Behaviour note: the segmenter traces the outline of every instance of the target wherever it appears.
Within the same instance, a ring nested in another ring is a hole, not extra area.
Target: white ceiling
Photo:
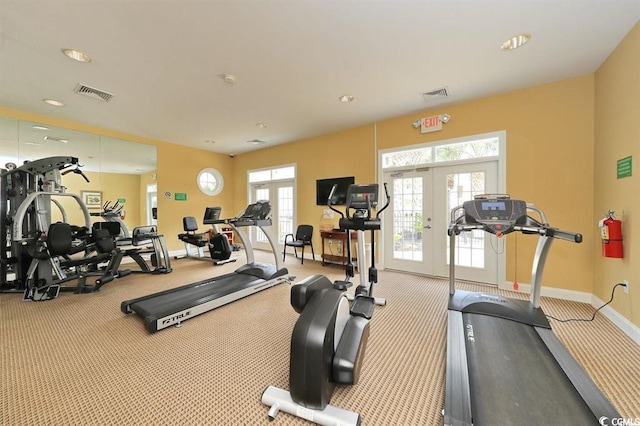
[[[0,0],[0,105],[228,154],[262,148],[246,142],[257,138],[274,145],[341,130],[387,118],[594,72],[640,18],[640,0],[213,0]],[[80,83],[114,94],[114,98],[107,103],[78,95],[72,90]],[[500,51],[503,40],[522,32],[532,33],[532,41],[517,51]],[[60,52],[67,46],[89,53],[94,60],[86,65],[70,60]],[[428,104],[420,94],[447,86],[449,97]],[[42,103],[43,97],[63,101],[67,106],[57,109]],[[338,96],[349,93],[356,97],[352,104],[339,103]],[[223,74],[234,74],[237,83],[229,86],[221,79]],[[256,123],[266,123],[267,129],[257,128]]]

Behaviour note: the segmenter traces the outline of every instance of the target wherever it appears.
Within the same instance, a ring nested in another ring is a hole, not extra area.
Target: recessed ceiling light
[[[522,33],[512,37],[507,40],[502,44],[501,49],[504,50],[513,50],[518,48],[522,46],[528,42],[531,38],[531,34],[526,33]]]
[[[263,129],[268,127],[267,126],[265,123],[264,123],[256,123],[256,127]]]
[[[214,144],[217,143],[213,140],[204,140],[204,143],[207,144]]]
[[[63,54],[72,59],[79,62],[88,63],[92,61],[92,58],[87,54],[81,51],[69,48],[63,48],[61,50]]]
[[[23,144],[27,145],[40,146],[41,144],[34,142],[26,142]]]
[[[257,145],[265,144],[266,142],[261,140],[255,139],[253,140],[247,141],[247,143]]]
[[[48,131],[49,129],[48,127],[40,125],[33,125],[32,128],[37,130]]]
[[[43,99],[43,103],[44,102],[50,105],[60,107],[64,106],[66,105],[62,102],[56,100],[50,99]]]
[[[348,103],[353,101],[354,100],[354,96],[349,94],[346,94],[339,97],[339,101],[344,103]]]

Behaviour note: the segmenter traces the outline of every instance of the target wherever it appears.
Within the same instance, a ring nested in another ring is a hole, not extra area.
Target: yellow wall
[[[288,144],[271,147],[245,154],[237,155],[233,160],[235,165],[233,178],[235,185],[234,207],[238,211],[247,205],[247,171],[289,164],[297,164],[297,203],[296,208],[298,224],[312,224],[317,231],[325,207],[316,206],[316,179],[349,176],[355,176],[356,182],[374,181],[373,166],[375,160],[373,148],[373,126],[365,126],[327,136],[308,139]],[[318,242],[313,245],[319,248],[319,235],[316,235]]]
[[[598,70],[595,74],[595,192],[594,215],[598,220],[609,210],[615,210],[617,217],[623,221],[624,259],[602,258],[600,244],[594,245],[592,252],[595,266],[594,287],[594,295],[605,301],[609,299],[613,285],[626,279],[630,281],[629,296],[618,289],[611,307],[640,327],[640,263],[633,260],[640,252],[639,242],[634,237],[635,233],[640,233],[640,220],[635,219],[636,213],[640,212],[640,199],[637,195],[639,186],[640,164],[640,64],[640,24],[637,24]],[[616,168],[617,161],[628,156],[633,156],[633,176],[617,180]]]
[[[205,208],[209,206],[222,206],[222,217],[234,216],[236,212],[232,210],[235,182],[231,179],[233,167],[232,159],[225,155],[172,144],[165,144],[158,148],[158,170],[157,174],[158,188],[158,228],[165,236],[165,240],[170,250],[183,249],[184,245],[177,237],[178,233],[183,233],[182,220],[183,216],[195,216],[201,231],[207,230],[202,224]],[[224,188],[218,196],[209,196],[202,193],[197,186],[197,174],[204,168],[216,168],[224,177]],[[174,193],[187,193],[187,201],[175,201]],[[171,192],[171,197],[167,198],[164,192]]]
[[[503,130],[507,131],[507,190],[514,197],[533,202],[545,211],[552,225],[584,234],[584,243],[580,245],[557,242],[547,263],[544,286],[591,292],[594,272],[591,260],[595,236],[593,224],[593,115],[594,111],[593,74],[515,92],[390,119],[358,128],[238,155],[234,158],[236,187],[234,204],[238,208],[247,203],[246,184],[248,170],[296,162],[298,168],[297,209],[298,223],[307,223],[319,227],[323,208],[315,205],[315,182],[317,178],[355,175],[358,183],[375,182],[376,144],[378,150]],[[507,279],[530,283],[531,262],[537,239],[520,236],[517,243],[518,273],[514,274],[516,244],[508,243]],[[422,134],[410,125],[416,118],[448,112],[452,118],[440,133]],[[316,231],[313,245],[320,248],[320,236]]]
[[[395,119],[378,125],[378,148],[383,149],[407,144],[403,141],[428,142],[502,130],[506,130],[507,150],[506,190],[512,197],[527,200],[544,210],[551,225],[563,229],[582,233],[585,241],[579,245],[556,241],[548,258],[543,282],[545,286],[591,292],[593,271],[591,261],[591,248],[594,243],[593,217],[589,208],[593,203],[593,129],[592,120],[594,107],[593,75],[576,78],[500,95]],[[530,283],[531,263],[537,239],[514,234],[509,236],[507,259],[507,279]],[[443,131],[425,137],[409,125],[413,120],[434,113],[449,113],[452,118]],[[514,275],[516,247],[518,271]]]

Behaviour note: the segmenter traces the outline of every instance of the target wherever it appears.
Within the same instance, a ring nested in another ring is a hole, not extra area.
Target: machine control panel
[[[516,224],[525,224],[527,215],[527,207],[525,202],[521,200],[514,200],[507,198],[480,198],[464,202],[463,206],[465,213],[465,221],[470,224],[477,223],[484,225],[485,231],[495,234],[504,234],[510,232]]]
[[[347,207],[355,209],[363,209],[376,208],[378,201],[378,184],[368,184],[364,185],[360,184],[352,184],[348,187],[347,196]]]

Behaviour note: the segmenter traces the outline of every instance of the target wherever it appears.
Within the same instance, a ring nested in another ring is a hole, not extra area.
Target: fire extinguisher
[[[607,215],[598,222],[601,230],[602,248],[602,253],[604,257],[615,258],[623,258],[622,228],[621,230],[622,221],[616,219],[613,211],[609,211]]]

